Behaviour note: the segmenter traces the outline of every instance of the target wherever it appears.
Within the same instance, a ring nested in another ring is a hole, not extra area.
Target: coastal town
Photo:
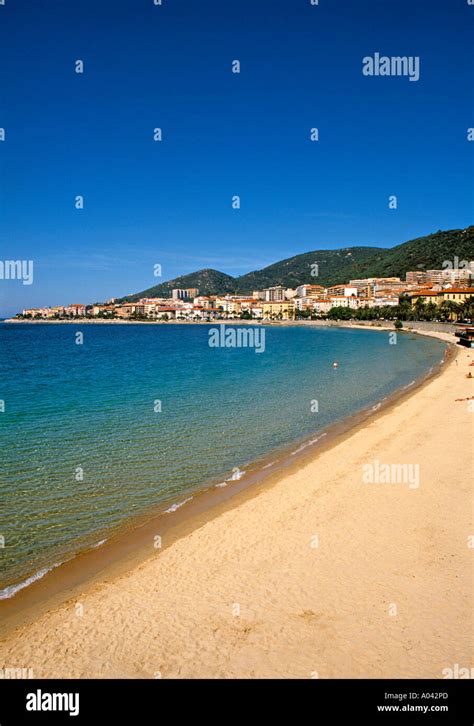
[[[278,285],[246,294],[200,294],[199,288],[171,289],[169,297],[145,297],[135,301],[112,299],[103,303],[85,304],[24,309],[15,319],[20,320],[45,320],[49,321],[87,319],[91,320],[166,321],[258,320],[271,321],[305,319],[409,319],[446,320],[471,319],[474,311],[474,261],[462,268],[407,272],[403,282],[400,277],[373,277],[350,280],[346,283],[324,287],[316,284],[302,284],[292,289]]]

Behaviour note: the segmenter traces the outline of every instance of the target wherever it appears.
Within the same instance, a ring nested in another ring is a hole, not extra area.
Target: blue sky
[[[166,0],[158,7],[150,0],[65,2],[61,0],[8,0],[0,9],[0,127],[6,128],[6,140],[0,143],[0,259],[34,260],[34,284],[0,280],[0,315],[8,315],[24,307],[98,301],[144,289],[160,281],[153,276],[153,265],[161,264],[164,280],[208,266],[237,275],[308,250],[355,245],[390,246],[433,231],[473,224],[473,144],[466,141],[466,128],[474,126],[472,55],[473,8],[464,0],[321,0],[317,7],[304,0]],[[362,58],[377,51],[385,55],[420,56],[420,81],[411,83],[406,77],[363,77]],[[73,206],[76,195],[84,195],[85,207],[81,212]],[[153,142],[153,128],[163,128],[163,142]],[[232,195],[241,195],[241,210],[231,209]],[[310,128],[319,128],[320,142],[309,141]],[[231,74],[232,60],[241,60],[241,74]],[[84,74],[74,73],[75,60],[84,60]],[[387,198],[398,196],[398,208],[390,211]]]

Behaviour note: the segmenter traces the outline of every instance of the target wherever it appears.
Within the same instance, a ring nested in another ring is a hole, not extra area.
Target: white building
[[[280,302],[285,301],[286,297],[285,296],[285,289],[279,285],[280,286],[271,287],[264,290],[265,296],[265,302]]]

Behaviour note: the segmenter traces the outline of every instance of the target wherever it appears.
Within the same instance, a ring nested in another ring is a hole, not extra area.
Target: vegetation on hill
[[[367,260],[379,254],[383,255],[386,251],[382,249],[370,247],[354,247],[335,250],[319,250],[298,255],[273,264],[259,271],[252,272],[237,278],[237,287],[240,292],[250,292],[255,289],[260,289],[271,286],[280,285],[293,288],[304,283],[327,285],[348,280],[350,276],[359,276],[359,270],[363,269]]]
[[[443,269],[449,263],[454,266],[457,258],[458,266],[462,260],[469,261],[474,260],[474,225],[466,229],[443,231],[411,240],[385,251],[386,254],[367,260],[363,276],[397,276],[403,279],[407,271],[435,269]]]
[[[454,266],[463,260],[474,261],[474,225],[464,229],[443,231],[417,238],[391,248],[363,247],[348,247],[336,250],[318,250],[297,255],[236,278],[213,269],[206,269],[178,277],[122,299],[134,302],[141,297],[168,297],[172,289],[197,287],[201,294],[250,293],[254,290],[277,285],[293,288],[304,283],[320,284],[326,286],[347,282],[351,279],[370,277],[385,277],[394,276],[404,278],[407,271],[434,269],[442,269],[448,262]]]
[[[177,288],[181,289],[198,288],[200,294],[231,293],[235,292],[236,284],[235,278],[219,271],[211,269],[204,269],[196,272],[181,276],[154,286],[135,294],[124,297],[122,300],[133,302],[145,297],[171,297],[171,290]]]

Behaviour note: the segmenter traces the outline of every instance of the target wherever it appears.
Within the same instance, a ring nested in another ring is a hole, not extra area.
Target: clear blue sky
[[[164,0],[161,8],[149,0],[46,0],[8,0],[0,9],[0,126],[6,129],[6,141],[0,143],[0,259],[34,259],[34,285],[0,281],[0,315],[7,315],[27,306],[90,302],[143,289],[160,281],[153,277],[153,264],[162,264],[163,280],[208,266],[237,275],[306,250],[354,245],[390,246],[433,231],[473,224],[473,144],[466,141],[466,128],[474,126],[472,52],[474,9],[464,0],[321,0],[317,7],[305,0]],[[362,57],[374,54],[420,56],[421,80],[362,76]],[[153,142],[153,128],[163,127],[164,142]],[[83,194],[85,210],[74,209],[74,196]],[[241,211],[230,208],[233,194],[241,195]],[[320,142],[309,141],[310,127],[319,127]],[[230,73],[233,58],[241,61],[241,75]],[[387,208],[390,194],[398,195],[398,210]],[[84,60],[84,75],[74,73],[75,59]]]

